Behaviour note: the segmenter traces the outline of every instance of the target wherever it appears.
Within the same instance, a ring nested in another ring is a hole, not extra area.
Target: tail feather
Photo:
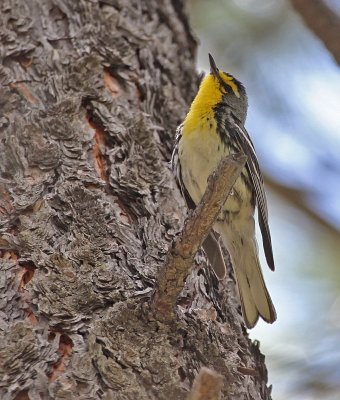
[[[270,296],[265,283],[262,272],[259,262],[257,254],[253,254],[248,261],[248,256],[246,255],[245,263],[247,270],[247,276],[250,283],[250,289],[253,300],[260,315],[265,321],[269,323],[273,323],[276,319],[276,312]],[[255,242],[252,247],[256,252]],[[248,250],[251,251],[251,248]]]
[[[258,257],[256,241],[254,235],[248,235],[245,237],[235,230],[231,230],[224,222],[217,225],[218,231],[220,233],[224,244],[229,252],[235,273],[238,286],[242,309],[243,316],[247,327],[250,328],[254,327],[260,315],[267,323],[273,323],[276,319],[276,312],[264,280]]]
[[[240,298],[243,316],[247,327],[250,328],[254,327],[257,322],[259,318],[259,313],[257,308],[253,300],[250,285],[246,275],[241,269],[235,268],[236,279],[237,281]]]

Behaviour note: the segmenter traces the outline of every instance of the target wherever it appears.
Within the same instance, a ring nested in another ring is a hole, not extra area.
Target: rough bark
[[[186,210],[168,165],[176,126],[180,122],[197,87],[198,80],[194,67],[196,43],[191,34],[181,1],[175,0],[87,0],[2,0],[0,4],[0,34],[2,63],[0,69],[0,250],[0,399],[186,399],[201,366],[209,368],[222,376],[222,399],[270,399],[264,358],[256,345],[249,340],[242,322],[232,274],[223,282],[217,282],[201,253],[197,256],[195,265],[178,300],[177,319],[173,327],[158,321],[148,307],[158,270],[163,267],[169,247],[183,226]]]

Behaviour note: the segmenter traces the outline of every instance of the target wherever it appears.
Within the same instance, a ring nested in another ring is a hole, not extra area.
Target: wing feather
[[[254,188],[257,206],[258,206],[258,214],[259,224],[263,240],[263,245],[266,258],[268,265],[271,270],[275,269],[272,247],[271,236],[268,221],[268,212],[266,196],[264,189],[263,178],[259,166],[254,146],[246,130],[238,120],[234,116],[229,116],[233,119],[232,123],[228,124],[228,131],[232,137],[232,138],[239,146],[248,158],[246,166],[248,170]]]

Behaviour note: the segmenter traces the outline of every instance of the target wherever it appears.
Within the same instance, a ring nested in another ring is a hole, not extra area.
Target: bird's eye
[[[227,84],[222,80],[220,83],[221,85],[221,90],[224,94],[232,92],[231,91],[231,89],[229,85]]]

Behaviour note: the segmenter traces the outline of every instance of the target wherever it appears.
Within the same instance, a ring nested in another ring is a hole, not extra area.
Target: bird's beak
[[[218,69],[214,60],[210,53],[209,54],[210,70],[211,74],[215,76],[215,77],[219,77],[219,69]]]

